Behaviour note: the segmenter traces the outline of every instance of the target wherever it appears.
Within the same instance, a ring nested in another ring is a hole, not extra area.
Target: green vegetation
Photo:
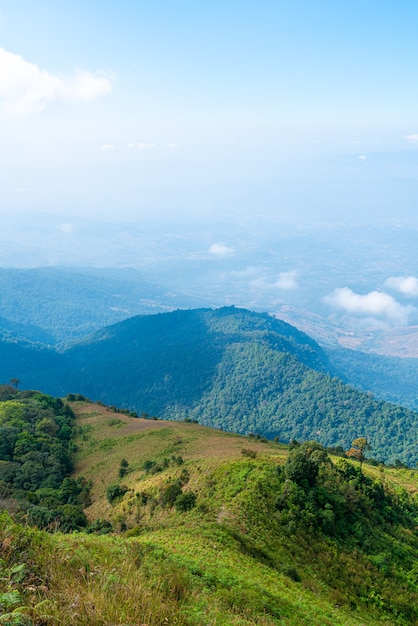
[[[326,351],[335,372],[345,381],[364,391],[373,393],[378,398],[405,406],[411,409],[418,410],[418,398],[416,381],[418,376],[418,358],[404,358],[385,356],[377,354],[370,354],[359,351],[340,348],[327,348]]]
[[[0,497],[4,500],[10,499],[15,502],[18,518],[41,528],[57,529],[68,531],[86,526],[87,521],[82,509],[89,504],[89,484],[81,477],[74,479],[69,476],[73,468],[71,453],[75,449],[72,440],[74,415],[69,405],[60,400],[35,391],[20,391],[9,385],[1,385],[0,390]]]
[[[191,423],[133,419],[121,412],[117,429],[112,423],[113,412],[100,405],[78,400],[70,405],[76,416],[71,442],[75,471],[69,479],[79,485],[83,475],[91,482],[91,497],[83,510],[90,523],[85,532],[63,534],[53,527],[54,534],[20,525],[6,513],[0,514],[1,575],[0,580],[0,623],[34,626],[128,624],[195,626],[279,626],[357,626],[361,625],[403,626],[418,623],[417,525],[418,515],[418,472],[407,468],[396,469],[364,463],[361,471],[360,461],[333,457],[315,440],[287,447],[255,436],[244,438]],[[13,403],[37,402],[49,406],[60,402],[41,394],[14,393],[0,404],[8,414],[18,411]],[[2,504],[13,512],[13,498]],[[101,445],[111,438],[115,443],[109,448]],[[120,468],[128,471],[120,477]]]
[[[366,433],[375,458],[394,463],[398,461],[415,466],[418,456],[418,418],[414,411],[374,399],[372,395],[358,391],[330,375],[331,367],[324,352],[314,341],[293,327],[269,316],[229,307],[217,310],[200,309],[132,318],[95,334],[60,354],[19,347],[16,359],[8,351],[4,373],[8,379],[18,375],[23,385],[44,389],[53,394],[76,398],[74,391],[114,406],[120,406],[132,414],[195,422],[243,434],[254,433],[270,439],[277,437],[282,441],[316,439],[326,446],[341,446],[346,450],[359,433]],[[0,357],[3,347],[15,345],[0,342]],[[110,437],[104,445],[113,445]]]
[[[51,345],[59,343],[64,344],[91,333],[107,325],[115,323],[133,315],[154,313],[158,311],[165,311],[169,308],[192,306],[190,297],[164,288],[145,279],[143,274],[134,270],[122,270],[112,269],[39,267],[30,269],[12,268],[0,268],[0,291],[2,295],[0,303],[0,337],[23,340]]]
[[[329,375],[330,366],[325,355],[316,343],[296,329],[267,315],[231,308],[215,310],[179,311],[173,313],[132,319],[105,330],[87,342],[66,353],[81,366],[90,383],[79,379],[73,382],[90,397],[99,397],[108,402],[130,407],[166,419],[190,419],[206,425],[243,434],[253,432],[271,439],[277,436],[283,441],[316,439],[326,446],[341,446],[346,450],[359,433],[367,433],[375,458],[391,462],[398,460],[414,465],[418,457],[418,418],[413,411],[374,399],[370,394],[362,393]],[[110,368],[111,358],[117,353],[117,364]]]

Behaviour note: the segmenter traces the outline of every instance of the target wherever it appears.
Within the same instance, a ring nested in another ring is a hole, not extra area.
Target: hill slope
[[[293,327],[269,316],[231,307],[217,310],[178,311],[168,314],[134,318],[99,332],[89,340],[67,351],[65,355],[77,364],[77,375],[71,380],[72,388],[105,402],[172,419],[197,419],[200,423],[242,433],[254,432],[273,438],[278,435],[281,440],[317,438],[326,445],[342,445],[347,447],[358,434],[366,434],[370,439],[375,457],[393,460],[397,457],[415,464],[418,453],[415,436],[418,432],[418,418],[413,412],[380,402],[330,377],[327,373],[330,369],[326,355],[313,340]]]
[[[326,348],[326,352],[335,370],[339,372],[342,379],[363,390],[372,392],[379,398],[418,410],[418,391],[416,382],[418,377],[418,358],[404,358],[379,355],[341,348]]]
[[[7,331],[15,336],[31,341],[53,344],[72,341],[105,326],[138,314],[147,314],[170,310],[179,307],[195,306],[203,301],[198,297],[192,298],[185,294],[168,290],[160,285],[150,282],[140,271],[111,269],[42,267],[32,269],[0,268],[0,331]]]
[[[330,366],[326,355],[313,340],[293,327],[269,316],[231,307],[217,310],[202,309],[136,317],[99,331],[56,357],[56,362],[41,363],[39,354],[32,353],[34,359],[32,371],[22,360],[4,360],[0,368],[5,380],[14,377],[21,378],[23,387],[42,388],[50,394],[63,396],[70,392],[78,392],[96,400],[169,419],[192,419],[204,424],[245,434],[252,432],[286,441],[294,439],[317,439],[326,445],[341,445],[347,449],[355,437],[362,435],[369,437],[375,457],[393,461],[397,458],[414,465],[418,457],[418,416],[413,411],[375,400],[370,395],[358,391],[329,376]],[[0,343],[0,354],[7,346]]]
[[[0,515],[0,537],[3,558],[0,585],[0,616],[4,623],[7,607],[15,607],[15,619],[29,626],[128,624],[195,626],[301,626],[405,626],[418,623],[418,579],[415,559],[418,542],[416,530],[418,477],[416,471],[367,467],[334,458],[334,464],[322,448],[313,442],[289,450],[284,446],[211,430],[195,424],[134,419],[88,402],[70,403],[76,417],[73,447],[77,447],[73,480],[90,479],[92,503],[85,511],[92,525],[74,535],[48,534],[15,525],[6,515]],[[103,537],[99,534],[108,531],[111,522],[114,532]]]

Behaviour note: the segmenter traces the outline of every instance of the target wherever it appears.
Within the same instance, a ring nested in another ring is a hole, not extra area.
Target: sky
[[[341,0],[231,0],[193,1],[91,0],[0,0],[0,265],[25,266],[71,264],[164,267],[169,272],[186,275],[186,265],[212,260],[232,284],[239,279],[256,293],[298,294],[310,269],[303,245],[299,257],[279,251],[287,237],[298,237],[314,223],[318,242],[323,229],[338,252],[363,240],[363,255],[371,244],[384,256],[385,270],[374,283],[365,281],[358,268],[367,270],[370,259],[345,254],[346,275],[330,286],[323,301],[330,310],[404,324],[417,314],[418,279],[407,249],[401,244],[402,264],[385,239],[373,240],[373,228],[362,236],[332,241],[351,219],[360,225],[385,219],[397,227],[404,219],[407,236],[418,205],[418,36],[418,4],[412,0]]]
[[[418,56],[418,5],[411,0],[394,3],[383,0],[319,1],[215,0],[209,3],[181,0],[129,1],[0,0],[0,211],[21,211],[132,218],[185,211],[199,214],[199,198],[203,199],[201,212],[225,211],[229,206],[250,211],[238,189],[243,185],[266,190],[265,205],[284,197],[279,182],[305,179],[326,207],[328,181],[337,181],[331,195],[344,196],[337,182],[356,180],[369,187],[381,179],[415,178],[418,143],[418,87],[416,63]]]

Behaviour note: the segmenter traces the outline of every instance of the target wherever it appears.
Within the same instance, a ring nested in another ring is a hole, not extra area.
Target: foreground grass
[[[282,573],[237,550],[236,542],[226,531],[208,527],[201,533],[185,529],[169,532],[152,533],[145,538],[127,539],[116,536],[94,537],[83,534],[53,535],[15,525],[4,513],[0,519],[0,536],[3,558],[3,572],[0,599],[11,592],[20,593],[20,601],[13,613],[4,606],[0,623],[51,625],[59,624],[100,626],[111,625],[135,625],[154,626],[167,624],[198,626],[245,625],[258,624],[265,626],[280,624],[291,626],[310,625],[351,625],[389,623],[357,612],[353,614],[318,597],[318,589],[312,590]],[[24,566],[17,577],[12,573],[20,563]]]
[[[285,446],[203,428],[195,424],[132,419],[89,403],[74,403],[78,425],[76,473],[93,481],[92,504],[86,512],[91,521],[100,518],[110,521],[116,531],[106,536],[85,533],[51,534],[15,524],[6,512],[0,515],[0,623],[33,626],[71,625],[100,626],[251,626],[370,626],[408,626],[417,622],[414,608],[418,601],[418,570],[415,565],[418,542],[416,528],[395,524],[364,534],[364,528],[344,542],[282,521],[276,507],[279,484],[277,467],[285,462],[287,454]],[[406,490],[414,494],[418,485],[416,471],[369,468],[373,476],[392,489],[401,502]],[[181,480],[183,492],[195,494],[195,506],[181,511],[167,501],[167,488]],[[112,501],[106,497],[106,489],[111,483],[124,487],[124,494]],[[126,460],[126,473],[120,477],[121,459]],[[151,459],[155,464],[150,471],[143,469]]]

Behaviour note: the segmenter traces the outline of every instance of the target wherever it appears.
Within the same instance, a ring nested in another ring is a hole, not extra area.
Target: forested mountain
[[[26,347],[8,342],[0,343],[0,375],[4,381],[18,377],[23,387],[39,388],[54,395],[77,393],[111,404],[162,418],[197,420],[203,424],[245,434],[251,432],[283,441],[315,439],[326,445],[340,445],[347,448],[355,437],[362,435],[369,437],[375,458],[415,464],[418,457],[418,415],[410,410],[374,399],[372,395],[357,390],[331,375],[331,367],[323,350],[309,337],[288,324],[267,315],[230,307],[216,310],[201,309],[135,317],[98,332],[61,353]]]
[[[165,288],[138,270],[129,269],[44,267],[31,269],[0,268],[0,340],[21,342],[35,349],[42,346],[63,347],[109,325],[128,319],[137,314],[150,314],[207,305],[207,301],[220,302],[215,293],[208,293],[203,297],[204,289],[181,293],[180,289]],[[377,398],[397,403],[412,409],[418,409],[418,396],[415,383],[418,372],[418,358],[400,358],[336,347],[327,339],[327,332],[334,336],[339,325],[304,310],[298,312],[288,307],[277,315],[315,338],[329,355],[333,373],[349,384],[374,394]],[[396,341],[382,335],[381,342]],[[321,332],[312,320],[321,321]],[[2,375],[3,370],[0,362],[0,375],[2,380],[8,380]],[[31,369],[31,357],[25,362]],[[46,355],[46,360],[53,362],[51,355]],[[404,345],[405,338],[402,334],[400,345]],[[368,344],[370,350],[378,348]],[[25,365],[20,375],[25,375]],[[58,365],[55,359],[53,367]]]
[[[326,352],[334,370],[343,380],[365,391],[372,392],[379,398],[418,410],[418,358],[403,358],[386,356],[341,348],[326,348]]]
[[[48,344],[65,343],[97,330],[105,326],[125,319],[137,314],[147,314],[203,304],[202,298],[196,297],[192,298],[186,294],[167,289],[150,281],[139,271],[129,270],[82,268],[73,269],[67,268],[46,267],[32,269],[0,268],[0,336],[5,334],[35,342]]]
[[[12,340],[14,339],[48,345],[54,343],[55,340],[53,334],[47,330],[35,325],[31,324],[15,322],[5,317],[0,316],[0,339]]]

